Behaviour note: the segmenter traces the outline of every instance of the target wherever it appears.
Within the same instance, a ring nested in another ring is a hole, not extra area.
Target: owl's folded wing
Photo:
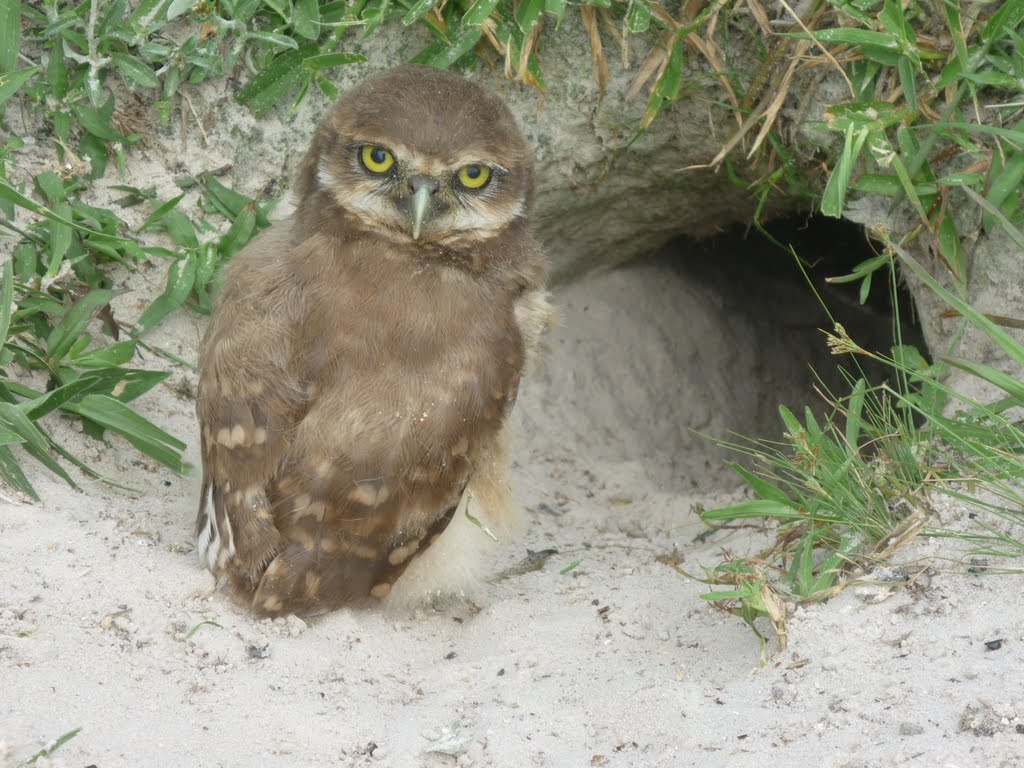
[[[282,432],[271,428],[262,407],[241,395],[228,395],[208,384],[200,387],[198,406],[201,431],[203,479],[196,529],[200,559],[215,575],[225,572],[246,582],[257,581],[264,567],[280,547],[280,537],[274,525],[266,489],[276,472],[285,444]]]
[[[197,399],[197,410],[201,431],[203,481],[196,527],[200,560],[215,574],[229,576],[239,588],[248,589],[257,584],[265,566],[283,545],[272,516],[268,495],[295,426],[302,418],[308,405],[305,391],[289,361],[291,323],[264,297],[247,292],[243,290],[227,290],[221,301],[232,304],[231,311],[216,314],[204,339]]]

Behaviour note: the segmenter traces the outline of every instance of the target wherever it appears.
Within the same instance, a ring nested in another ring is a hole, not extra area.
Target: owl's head
[[[447,245],[470,244],[495,235],[527,215],[532,201],[532,155],[510,111],[500,98],[457,74],[409,64],[372,77],[340,99],[321,122],[303,164],[298,181],[299,205],[315,196],[322,202],[326,198],[365,228],[392,239]]]

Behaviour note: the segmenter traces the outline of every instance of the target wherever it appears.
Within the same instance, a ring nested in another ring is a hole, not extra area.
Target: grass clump
[[[178,180],[182,188],[201,187],[200,213],[190,218],[176,208],[185,194],[158,201],[155,190],[121,186],[120,208],[147,204],[153,211],[133,232],[114,208],[99,208],[87,203],[92,182],[103,176],[112,157],[122,174],[128,149],[143,138],[147,121],[166,118],[182,85],[222,75],[244,55],[259,56],[260,46],[288,46],[259,27],[258,12],[269,5],[248,3],[232,21],[213,16],[213,7],[163,0],[146,0],[130,8],[124,2],[101,0],[80,4],[53,1],[32,5],[10,0],[0,2],[0,114],[32,112],[51,136],[63,167],[34,175],[29,186],[11,183],[16,155],[25,144],[19,136],[7,134],[0,149],[0,233],[10,239],[10,257],[3,268],[0,368],[0,478],[30,498],[39,498],[15,450],[16,446],[74,487],[62,459],[90,476],[106,480],[53,438],[43,421],[54,411],[79,419],[86,433],[99,439],[108,431],[119,434],[144,455],[176,471],[183,471],[183,443],[132,409],[131,402],[167,378],[167,372],[133,367],[138,349],[149,348],[142,336],[183,303],[205,313],[211,310],[210,290],[220,266],[267,223],[267,204],[259,204],[223,186],[214,176]],[[133,271],[154,260],[167,262],[166,290],[136,318],[114,316],[112,270]],[[148,230],[164,231],[173,248],[143,244]],[[169,33],[185,14],[193,18],[185,36]],[[219,236],[219,216],[229,220],[227,231]]]
[[[122,436],[144,455],[177,472],[183,471],[182,452],[186,445],[133,410],[129,404],[168,377],[169,373],[131,367],[137,350],[147,346],[141,336],[183,303],[205,313],[212,309],[209,290],[222,263],[241,248],[259,228],[267,226],[267,204],[256,203],[228,189],[211,176],[182,182],[185,186],[200,184],[205,194],[201,207],[232,222],[224,235],[210,237],[217,227],[204,218],[193,221],[175,209],[184,194],[160,203],[154,191],[122,186],[122,207],[148,203],[154,210],[134,234],[114,211],[91,206],[80,198],[88,183],[77,177],[64,178],[46,171],[33,179],[39,202],[0,179],[0,227],[19,238],[2,272],[2,349],[0,359],[0,477],[33,500],[39,498],[11,447],[16,445],[74,487],[76,483],[59,462],[60,457],[93,478],[105,479],[56,441],[40,421],[55,411],[80,419],[87,434],[100,439],[107,430]],[[169,260],[166,290],[131,323],[115,316],[111,302],[116,296],[109,273],[111,267],[133,270],[149,258]],[[137,236],[151,229],[164,230],[175,245],[174,249],[141,244]],[[16,206],[33,215],[33,222],[24,226],[14,222]],[[196,228],[208,237],[201,243]]]
[[[733,446],[755,459],[759,472],[752,472],[737,464],[732,465],[760,498],[702,514],[703,521],[717,525],[737,519],[764,518],[779,522],[778,539],[770,549],[758,555],[756,561],[782,566],[791,595],[805,601],[829,598],[854,555],[869,556],[908,516],[908,506],[921,485],[923,474],[916,445],[916,433],[903,422],[904,415],[895,411],[890,394],[882,390],[867,391],[865,379],[857,379],[850,396],[834,402],[835,410],[822,424],[808,407],[800,420],[784,406],[779,409],[785,428],[784,442],[756,444],[751,447]]]
[[[813,195],[822,214],[842,217],[851,194],[880,196],[908,209],[916,222],[901,239],[902,246],[922,237],[937,251],[944,269],[963,287],[967,277],[963,241],[974,236],[955,213],[965,204],[965,189],[975,193],[1019,226],[1023,220],[1019,190],[1024,174],[1024,85],[1024,47],[1020,29],[1024,15],[1023,2],[965,4],[959,1],[902,3],[897,0],[830,1],[805,4],[801,16],[785,3],[786,16],[775,25],[759,24],[770,46],[761,53],[758,71],[734,85],[736,128],[709,166],[725,165],[736,182],[751,189],[762,205],[776,192]],[[841,99],[827,106],[818,128],[833,139],[815,148],[819,157],[797,152],[780,140],[777,125],[785,100],[792,98],[798,71],[813,70],[808,91],[800,94],[801,114],[825,76],[836,73],[845,91]],[[745,182],[735,170],[732,159],[742,148],[757,177]],[[865,282],[885,261],[871,260],[857,271]],[[985,212],[980,225],[987,234],[996,226],[994,218]],[[754,17],[768,20],[763,7]]]
[[[898,344],[888,356],[862,348],[837,324],[827,340],[835,355],[866,356],[890,368],[892,381],[871,387],[863,377],[852,381],[850,394],[842,397],[823,393],[832,410],[822,423],[808,407],[801,420],[784,407],[779,410],[786,430],[782,441],[729,445],[751,458],[754,470],[732,464],[757,498],[700,514],[703,521],[714,528],[751,520],[771,527],[772,544],[757,553],[739,558],[729,553],[722,563],[705,569],[703,581],[717,588],[701,597],[743,617],[765,643],[765,639],[753,622],[760,617],[768,618],[784,648],[786,603],[825,601],[851,583],[851,575],[868,573],[919,534],[955,537],[969,542],[971,554],[1018,558],[1024,556],[1024,542],[1019,538],[1024,516],[1024,381],[986,364],[945,355],[930,365],[915,348]],[[900,246],[890,242],[883,256],[891,268],[898,261],[994,343],[1014,363],[1024,368],[1024,346],[994,322],[941,284]],[[976,530],[943,530],[932,527],[930,498],[943,494],[995,516],[981,520]],[[988,404],[977,402],[942,383],[950,367],[957,367],[1005,393],[998,401]]]
[[[882,275],[893,289],[895,264],[936,293],[955,316],[987,336],[1019,372],[1024,366],[1021,344],[1002,327],[1024,328],[1021,318],[988,317],[968,304],[969,266],[965,244],[1000,230],[1024,254],[1022,182],[1024,170],[1024,1],[983,4],[829,0],[805,5],[802,17],[785,4],[789,26],[761,56],[762,63],[735,109],[738,126],[711,165],[725,165],[736,183],[747,185],[763,204],[776,188],[821,190],[818,207],[827,216],[842,217],[854,195],[888,199],[888,207],[911,222],[897,237],[878,231],[884,250],[833,281],[859,283],[862,303]],[[1024,556],[1017,526],[1024,522],[1024,446],[1020,416],[1024,384],[1019,377],[976,362],[941,355],[934,366],[897,338],[889,355],[864,350],[836,327],[828,339],[837,353],[872,357],[892,370],[892,384],[872,384],[862,378],[850,379],[850,394],[823,393],[831,411],[821,422],[808,410],[800,417],[782,408],[785,440],[732,445],[752,459],[755,471],[734,466],[758,498],[701,515],[713,527],[741,520],[772,525],[774,544],[747,558],[728,554],[722,564],[706,569],[704,579],[718,588],[703,597],[752,621],[766,616],[785,645],[785,603],[826,599],[843,587],[853,570],[866,570],[921,531],[967,539],[983,554]],[[843,99],[827,107],[819,127],[837,141],[825,147],[827,175],[821,188],[806,165],[781,146],[774,127],[797,70],[805,67],[838,74],[847,89]],[[980,522],[980,533],[927,529],[930,493],[948,494],[993,514]],[[1006,393],[996,404],[977,403],[941,383],[954,366]],[[761,174],[753,183],[741,180],[729,158],[742,146]],[[935,261],[923,267],[909,252],[934,254]]]

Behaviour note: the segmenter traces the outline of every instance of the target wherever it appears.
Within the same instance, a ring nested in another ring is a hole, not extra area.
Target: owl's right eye
[[[367,145],[363,147],[360,152],[361,161],[366,169],[375,174],[382,174],[391,169],[395,162],[394,157],[388,150],[378,146]]]

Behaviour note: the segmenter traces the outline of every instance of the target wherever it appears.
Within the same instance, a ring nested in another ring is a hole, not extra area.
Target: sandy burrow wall
[[[690,49],[683,71],[681,98],[665,108],[648,130],[638,136],[638,126],[647,104],[651,80],[630,99],[631,86],[651,50],[661,42],[657,34],[628,35],[623,43],[601,24],[609,79],[603,92],[598,85],[590,43],[577,11],[570,9],[558,31],[548,22],[537,47],[547,92],[507,80],[500,58],[479,64],[472,76],[502,93],[519,118],[536,156],[537,197],[535,218],[550,255],[553,282],[564,283],[589,272],[651,253],[675,235],[703,236],[752,219],[756,205],[753,194],[722,168],[704,169],[738,126],[735,112],[720,105],[729,99],[705,60]],[[92,194],[94,204],[103,205],[123,193],[105,188],[119,183],[159,184],[161,200],[179,193],[167,171],[186,176],[215,171],[223,182],[253,196],[291,188],[292,178],[316,124],[330,104],[314,86],[295,110],[283,103],[259,120],[233,96],[250,75],[244,74],[195,86],[182,86],[178,109],[166,125],[151,122],[146,140],[131,148],[130,179],[118,178],[112,167]],[[1024,255],[1001,231],[976,236],[981,212],[953,190],[954,207],[969,262],[968,297],[985,312],[1024,318]],[[776,124],[777,134],[808,168],[821,167],[821,158],[835,148],[836,134],[819,129],[824,108],[847,95],[839,76],[821,67],[798,70]],[[366,54],[369,63],[336,68],[328,73],[342,92],[369,74],[409,60],[431,40],[424,31],[395,24],[382,28],[366,42],[350,35],[342,48]],[[890,198],[850,198],[847,215],[868,227],[882,226],[896,239],[917,225],[912,211],[893,205]],[[945,305],[911,279],[927,341],[933,352],[947,352],[959,321],[940,318]],[[16,173],[22,179],[61,163],[42,137],[19,158]],[[993,345],[969,331],[955,351],[1009,368]],[[734,48],[724,52],[730,68],[753,73],[760,63],[742,47],[750,38],[736,33]],[[746,160],[749,140],[729,155],[736,177],[754,181],[769,169]],[[811,210],[808,199],[786,197],[779,191],[762,215]],[[939,277],[944,271],[924,235],[907,248]],[[138,208],[122,213],[135,226],[148,212]],[[39,137],[39,127],[27,123],[18,134]],[[187,209],[198,201],[198,192],[191,192],[181,204]],[[277,215],[290,211],[290,199],[284,196]]]

